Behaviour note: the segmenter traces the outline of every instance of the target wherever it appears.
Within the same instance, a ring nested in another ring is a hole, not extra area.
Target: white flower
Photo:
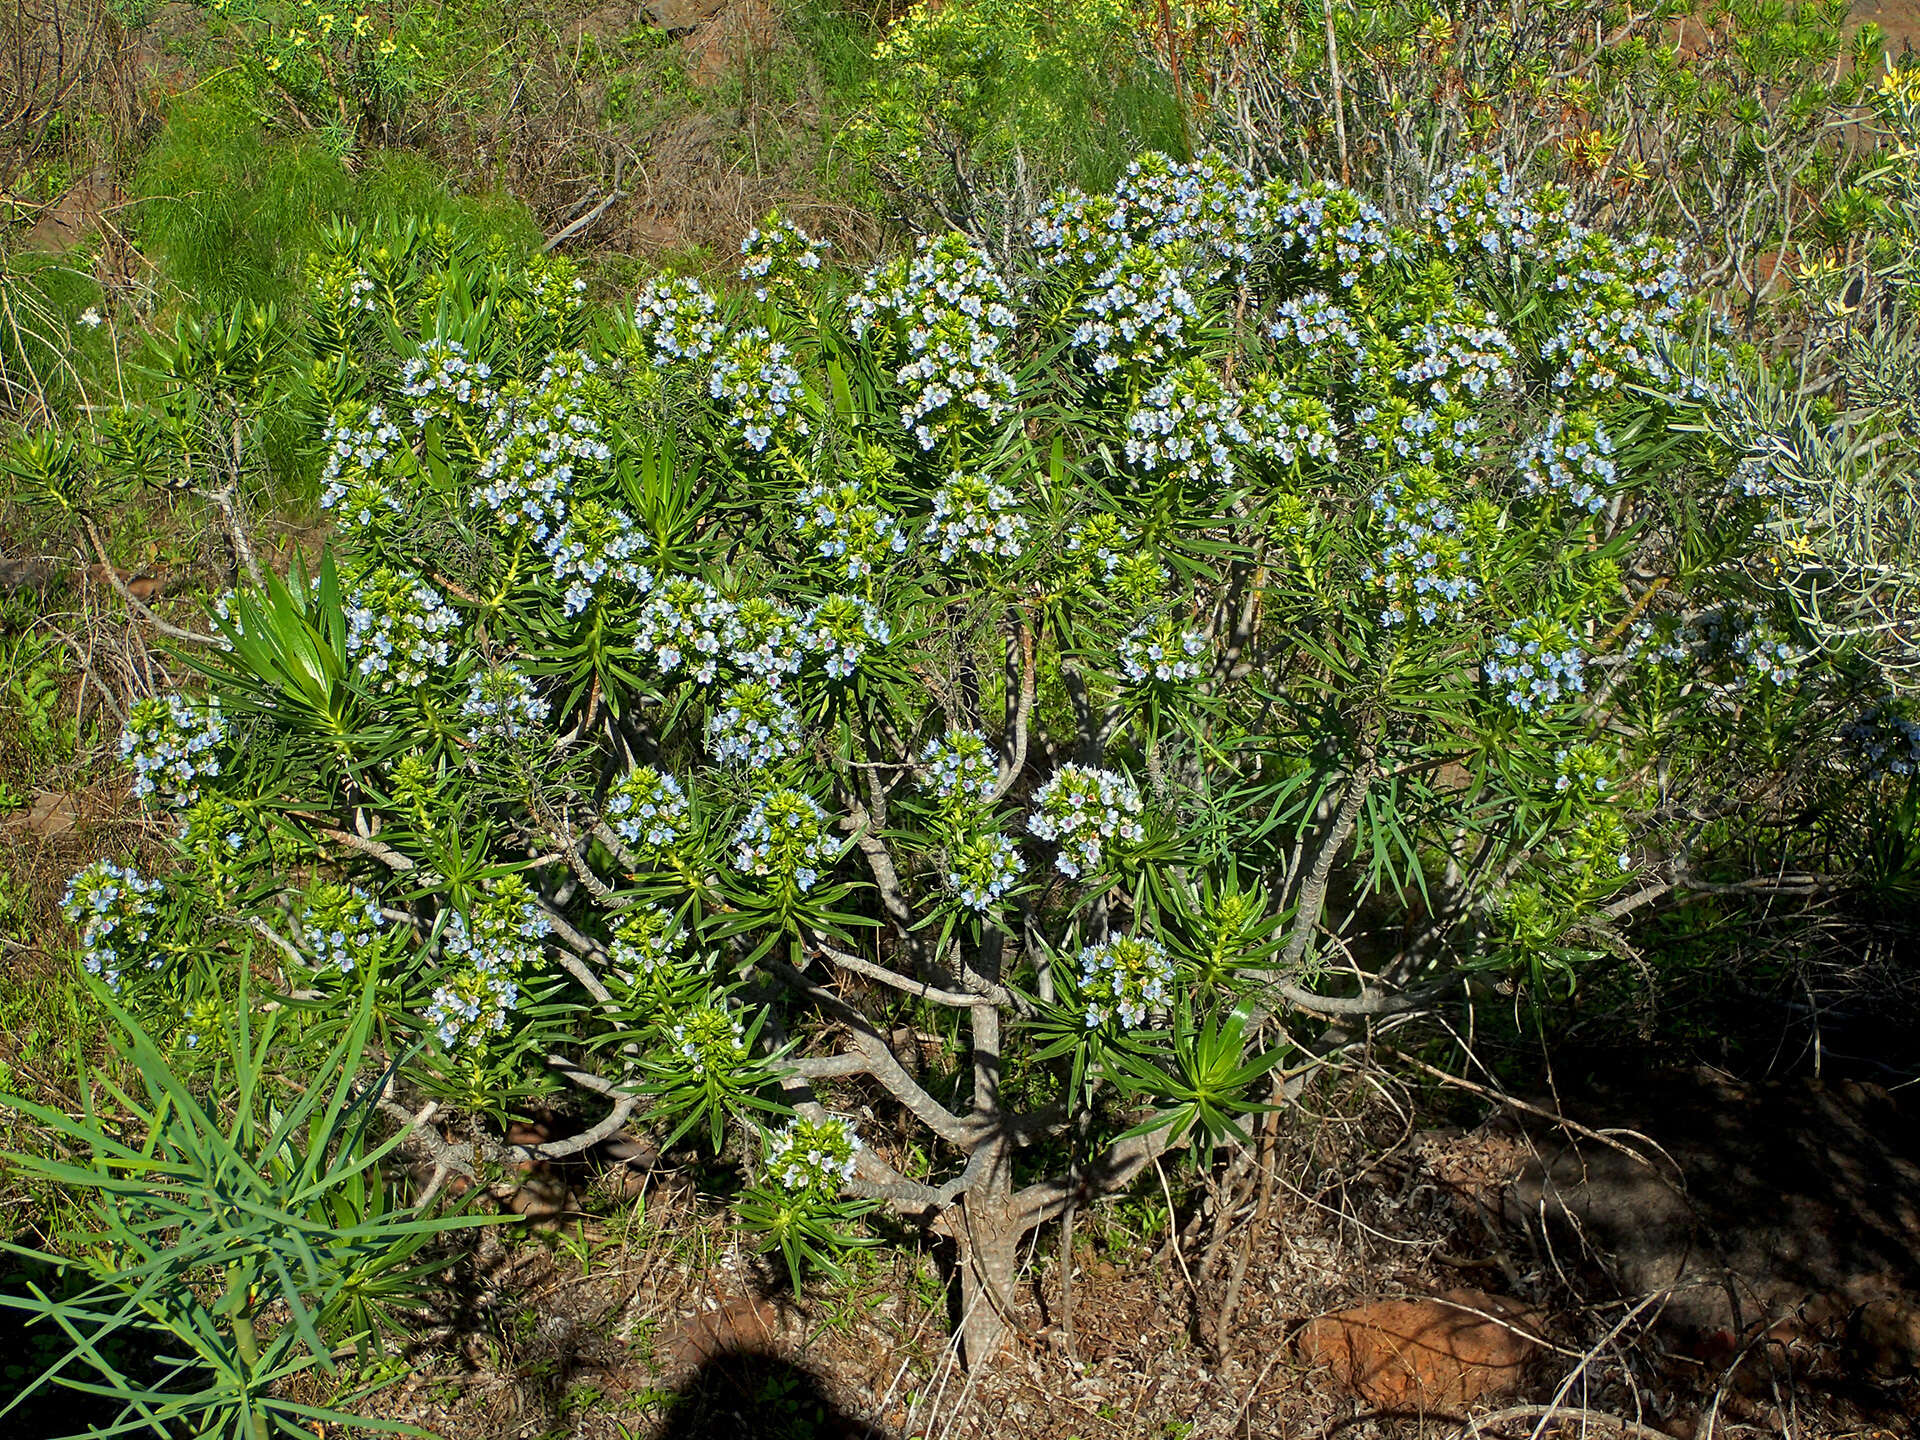
[[[1059,848],[1055,864],[1060,873],[1072,879],[1099,872],[1106,845],[1117,842],[1137,843],[1145,839],[1145,831],[1138,819],[1144,805],[1136,785],[1124,774],[1068,763],[1036,793],[1028,830],[1039,839],[1055,841]]]
[[[1198,680],[1204,671],[1203,659],[1211,648],[1206,636],[1196,629],[1181,626],[1169,616],[1141,625],[1125,638],[1120,649],[1121,668],[1127,679],[1137,684],[1149,682],[1176,683]]]
[[[832,1117],[817,1121],[795,1116],[783,1129],[766,1135],[766,1161],[768,1172],[788,1190],[817,1192],[829,1196],[837,1194],[842,1184],[852,1178],[862,1143],[849,1122]]]
[[[1145,1026],[1153,1012],[1170,1006],[1176,969],[1164,946],[1143,937],[1123,937],[1083,948],[1080,957],[1080,982],[1088,1030],[1116,1021],[1130,1029]]]
[[[981,475],[954,475],[934,496],[932,516],[921,535],[924,543],[938,542],[943,563],[959,555],[986,558],[1018,558],[1029,526],[1026,518],[1013,511],[1014,495],[1008,487]]]

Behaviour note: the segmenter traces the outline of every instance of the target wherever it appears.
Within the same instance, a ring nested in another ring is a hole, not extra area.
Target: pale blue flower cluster
[[[492,369],[483,361],[470,361],[466,347],[458,340],[440,338],[427,343],[417,356],[405,360],[400,369],[401,394],[416,401],[411,414],[415,425],[424,425],[431,417],[452,418],[471,407],[481,410],[490,408],[495,397],[489,383]]]
[[[803,740],[799,715],[777,685],[761,679],[745,679],[729,687],[721,695],[706,724],[707,745],[719,764],[762,769],[799,753]]]
[[[320,476],[320,508],[335,512],[337,522],[349,527],[371,527],[377,515],[403,513],[404,505],[400,491],[381,474],[383,466],[401,442],[401,433],[379,405],[362,408],[355,406],[332,417],[322,440],[328,454]]]
[[[1402,331],[1402,339],[1413,347],[1417,359],[1396,378],[1414,388],[1424,387],[1433,405],[1446,405],[1460,388],[1475,399],[1482,398],[1490,387],[1500,390],[1511,386],[1518,352],[1492,312],[1461,308]]]
[[[1129,1029],[1147,1026],[1156,1011],[1163,1011],[1172,1003],[1177,967],[1162,943],[1143,937],[1121,937],[1083,948],[1080,955],[1080,988],[1085,1007],[1085,1026],[1090,1030],[1116,1023]]]
[[[1360,431],[1362,450],[1383,453],[1418,466],[1441,467],[1453,462],[1473,462],[1481,457],[1481,413],[1458,401],[1422,407],[1403,396],[1390,396],[1380,403],[1363,406],[1353,414]]]
[[[1809,652],[1806,648],[1765,620],[1755,618],[1739,628],[1733,637],[1732,648],[1734,654],[1746,667],[1746,677],[1776,687],[1783,687],[1792,683]]]
[[[675,926],[673,914],[656,906],[639,904],[624,911],[612,934],[609,955],[614,967],[630,976],[649,976],[671,959]]]
[[[432,584],[412,572],[383,567],[371,573],[349,597],[344,608],[347,625],[346,653],[358,672],[382,694],[417,689],[451,660],[450,638],[459,625],[459,618]]]
[[[164,962],[164,954],[150,946],[152,926],[159,909],[156,897],[163,891],[160,881],[145,879],[133,868],[101,859],[80,870],[71,879],[61,903],[62,915],[79,929],[80,957],[86,970],[116,988],[125,969],[137,964],[156,971]]]
[[[1342,285],[1351,289],[1368,269],[1386,265],[1400,253],[1383,212],[1350,190],[1323,181],[1305,185],[1294,183],[1270,191],[1271,239],[1284,251],[1292,252],[1324,271],[1336,273]]]
[[[676,779],[650,766],[632,768],[611,788],[604,806],[604,816],[617,835],[629,845],[655,850],[671,848],[687,837],[689,806],[684,790]]]
[[[794,271],[817,272],[832,243],[811,236],[785,217],[775,215],[764,228],[754,227],[740,242],[741,263],[739,278],[761,282],[755,289],[756,298],[765,302],[769,297],[769,282],[777,283]]]
[[[1106,266],[1118,251],[1130,243],[1127,213],[1109,196],[1091,196],[1074,188],[1060,191],[1042,203],[1028,234],[1035,251],[1037,267],[1045,274],[1066,274],[1082,281]]]
[[[752,675],[772,680],[799,672],[804,662],[812,622],[782,601],[767,596],[751,596],[731,605],[721,630],[723,652],[730,663]]]
[[[768,1173],[788,1190],[824,1196],[834,1196],[854,1174],[862,1143],[849,1122],[835,1117],[816,1120],[795,1116],[780,1130],[766,1134],[766,1164]]]
[[[490,741],[514,742],[546,723],[549,717],[549,704],[539,696],[530,677],[514,667],[502,665],[482,671],[471,678],[460,711],[460,719],[467,722],[466,739],[477,744]]]
[[[684,277],[660,277],[646,283],[637,298],[633,320],[659,361],[676,362],[710,358],[721,330],[717,320],[718,302],[709,290],[697,280]]]
[[[1630,628],[1623,653],[1628,659],[1653,665],[1675,667],[1687,665],[1697,654],[1703,656],[1710,646],[1699,626],[1672,616],[1658,616],[1637,621]]]
[[[488,1037],[506,1032],[509,1016],[519,1003],[519,986],[515,975],[486,963],[474,963],[435,988],[423,1012],[423,1020],[445,1051],[483,1044]]]
[[[1380,623],[1391,626],[1407,624],[1415,619],[1428,625],[1464,617],[1466,604],[1481,592],[1474,574],[1474,559],[1464,527],[1445,493],[1427,476],[1395,474],[1372,497],[1372,508],[1381,526],[1383,543],[1377,564],[1364,568],[1361,579],[1379,590],[1384,600]]]
[[[1254,258],[1255,246],[1269,226],[1265,193],[1246,173],[1213,155],[1185,165],[1155,153],[1134,161],[1110,195],[1092,197],[1070,189],[1045,202],[1029,232],[1043,271],[1064,273],[1082,283],[1109,269],[1122,254],[1136,246],[1164,252],[1180,251],[1182,268],[1212,276],[1227,268],[1240,269]]]
[[[1610,308],[1577,307],[1542,347],[1542,357],[1561,362],[1552,382],[1554,389],[1573,395],[1612,396],[1628,384],[1659,386],[1674,377],[1669,352],[1678,337],[1639,310],[1622,306]]]
[[[1870,779],[1889,775],[1904,777],[1920,773],[1920,724],[1884,704],[1873,708],[1841,727],[1840,738],[1859,758]]]
[[[1230,393],[1204,360],[1195,360],[1171,373],[1146,391],[1127,418],[1126,455],[1129,462],[1148,472],[1166,471],[1172,479],[1197,487],[1214,488],[1230,486],[1237,474],[1236,449],[1250,446],[1254,440],[1240,416],[1238,396]]]
[[[653,574],[636,559],[649,548],[649,540],[627,515],[599,501],[589,499],[573,507],[564,523],[548,537],[544,548],[553,570],[553,579],[565,587],[561,605],[565,616],[575,616],[608,598],[609,580],[623,597],[641,597],[653,588]]]
[[[1016,499],[1008,487],[982,474],[956,474],[935,492],[931,516],[921,535],[923,543],[938,543],[940,560],[945,563],[958,555],[967,557],[1013,559],[1021,555],[1029,524],[1025,517],[1012,510]]]
[[[1127,249],[1091,280],[1080,302],[1082,318],[1071,338],[1074,347],[1091,353],[1091,365],[1098,374],[1108,375],[1124,366],[1151,369],[1184,351],[1187,324],[1199,317],[1198,301],[1188,286],[1191,271],[1162,252],[1142,243]]]
[[[1531,197],[1523,197],[1510,173],[1482,156],[1456,166],[1436,182],[1419,211],[1418,224],[1452,255],[1475,245],[1490,258],[1555,254],[1574,228],[1571,199],[1562,191],[1541,192]],[[1553,209],[1543,212],[1536,203],[1542,194],[1552,196]]]
[[[1783,499],[1791,495],[1796,486],[1781,473],[1773,458],[1766,454],[1747,454],[1738,461],[1727,481],[1727,493],[1741,495],[1750,499]]]
[[[806,793],[783,787],[757,800],[733,836],[734,868],[741,873],[791,883],[800,893],[810,890],[839,852],[829,832],[831,823],[825,811]]]
[[[1627,295],[1640,302],[1657,302],[1646,308],[1649,321],[1663,327],[1684,316],[1695,293],[1681,270],[1687,256],[1684,248],[1668,240],[1644,233],[1630,239],[1619,239],[1607,231],[1577,228],[1571,232],[1570,240],[1553,255],[1558,272],[1551,287],[1581,298]]]
[[[1249,434],[1251,450],[1289,468],[1301,463],[1303,459],[1334,461],[1338,455],[1338,426],[1328,405],[1316,396],[1296,392],[1277,376],[1256,376],[1248,385],[1243,412],[1244,427]]]
[[[804,381],[791,359],[790,347],[774,339],[763,326],[727,332],[716,344],[708,377],[709,395],[727,407],[730,420],[752,450],[764,453],[777,431],[796,438],[810,433],[810,424],[798,406],[804,394]]]
[[[1058,844],[1055,866],[1068,879],[1099,873],[1107,844],[1140,843],[1146,836],[1139,819],[1145,804],[1132,779],[1113,771],[1067,763],[1036,792],[1028,830],[1038,838]]]
[[[1115,577],[1129,560],[1140,553],[1136,532],[1116,516],[1108,513],[1098,513],[1070,528],[1065,541],[1064,554],[1077,558],[1084,566],[1087,556],[1091,558],[1091,570],[1095,578],[1105,580]]]
[[[1268,334],[1277,342],[1296,348],[1308,366],[1316,368],[1334,361],[1335,373],[1343,378],[1356,376],[1366,354],[1366,342],[1346,310],[1324,292],[1312,291],[1280,303]]]
[[[1267,203],[1260,187],[1243,172],[1213,156],[1183,166],[1155,154],[1134,163],[1110,196],[1090,197],[1077,191],[1062,192],[1044,205],[1031,231],[1042,271],[1064,277],[1077,287],[1075,347],[1090,356],[1094,371],[1105,376],[1126,367],[1150,369],[1181,356],[1187,348],[1189,324],[1199,316],[1199,295],[1253,260],[1256,244],[1268,228]]]
[[[351,975],[381,943],[381,932],[386,922],[377,899],[362,888],[321,881],[310,890],[297,921],[301,942],[318,969],[331,969],[342,975]]]
[[[700,684],[711,685],[719,678],[723,663],[748,677],[767,682],[766,689],[777,696],[780,679],[799,672],[809,654],[822,655],[829,675],[844,680],[870,647],[891,642],[891,628],[873,605],[854,597],[832,596],[804,614],[773,597],[752,596],[735,603],[702,580],[677,576],[658,585],[637,616],[636,649],[667,676],[684,669]]]
[[[537,964],[543,954],[541,942],[551,934],[552,924],[524,882],[510,876],[497,891],[481,896],[464,914],[456,910],[450,917],[439,942],[443,954],[457,960],[517,971]]]
[[[1266,192],[1249,174],[1217,154],[1204,155],[1185,165],[1157,152],[1131,162],[1112,193],[1120,228],[1149,246],[1163,250],[1184,244],[1237,271],[1255,260],[1255,247],[1272,226],[1271,202]]]
[[[803,622],[810,647],[824,658],[824,668],[829,677],[838,680],[851,680],[860,661],[871,646],[886,646],[892,639],[892,628],[875,605],[865,600],[843,595],[828,596],[810,611]]]
[[[487,454],[478,468],[469,504],[474,510],[492,513],[509,532],[524,524],[535,542],[546,542],[565,519],[565,503],[574,486],[577,467],[604,467],[613,453],[602,435],[599,412],[605,400],[596,360],[577,352],[552,356],[533,386],[511,385],[498,396],[486,423]]]
[[[120,758],[133,768],[132,794],[137,800],[157,796],[180,808],[191,804],[199,798],[199,781],[220,775],[220,761],[216,753],[225,743],[227,731],[217,695],[195,700],[175,693],[136,701],[130,708],[119,746]]]
[[[1020,882],[1023,868],[1017,843],[1009,837],[992,832],[974,836],[956,845],[949,854],[946,880],[961,904],[978,913],[986,914]]]
[[[1031,231],[1042,270],[1067,276],[1083,290],[1081,346],[1093,349],[1101,373],[1181,347],[1197,293],[1244,276],[1261,251],[1277,246],[1353,284],[1364,266],[1384,263],[1394,252],[1384,217],[1350,192],[1332,186],[1262,186],[1223,158],[1209,155],[1186,165],[1151,155],[1134,164],[1109,197],[1066,192],[1044,205]]]
[[[798,437],[810,433],[809,423],[801,408],[805,386],[788,347],[762,326],[729,329],[719,318],[716,298],[695,279],[673,278],[652,280],[637,297],[634,321],[659,363],[704,367],[704,382],[709,396],[725,405],[730,422],[753,451],[764,452],[777,433]]]
[[[963,803],[991,800],[999,781],[998,763],[985,736],[972,730],[952,729],[944,737],[930,740],[920,754],[920,785],[944,803]]]
[[[635,648],[642,655],[651,659],[662,675],[670,675],[683,668],[700,684],[711,684],[717,678],[723,631],[733,618],[734,608],[710,583],[690,577],[677,577],[661,583],[641,609],[637,622]]]
[[[1515,622],[1507,633],[1495,641],[1492,653],[1482,668],[1487,683],[1513,708],[1525,714],[1537,714],[1586,692],[1586,652],[1564,626],[1546,617],[1528,617]]]
[[[909,538],[897,518],[876,505],[864,485],[849,481],[836,484],[819,482],[808,485],[796,498],[795,530],[823,559],[845,563],[845,578],[850,581],[866,579],[887,556],[905,554]]]
[[[1589,413],[1557,411],[1550,418],[1545,430],[1520,451],[1516,464],[1523,494],[1530,497],[1557,497],[1575,508],[1598,514],[1616,480],[1612,441],[1597,417]]]
[[[910,396],[900,413],[924,449],[930,449],[944,437],[972,424],[1002,418],[1013,402],[1016,381],[1004,362],[1004,351],[1016,325],[1012,291],[982,251],[957,232],[923,242],[912,259],[872,273],[862,290],[848,299],[851,329],[862,339],[878,319],[893,324],[908,356],[895,375]]]
[[[434,991],[423,1017],[445,1050],[482,1044],[488,1036],[504,1033],[520,998],[519,975],[540,963],[543,953],[542,943],[552,926],[522,881],[479,899],[465,914],[453,911],[440,935],[440,948],[450,965],[460,967]]]
[[[1198,680],[1205,671],[1204,659],[1211,648],[1208,639],[1200,630],[1180,625],[1172,616],[1163,616],[1139,626],[1121,642],[1119,657],[1122,672],[1127,680],[1136,684],[1151,682],[1180,683]]]

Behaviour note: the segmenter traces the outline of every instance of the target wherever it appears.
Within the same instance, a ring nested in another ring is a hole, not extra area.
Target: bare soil
[[[1473,1128],[1415,1129],[1413,1114],[1358,1086],[1321,1095],[1283,1126],[1267,1158],[1175,1196],[1178,1233],[1170,1237],[1147,1195],[1080,1218],[1068,1301],[1055,1226],[1037,1236],[1013,1342],[994,1367],[970,1375],[953,1362],[939,1256],[894,1251],[844,1287],[811,1287],[797,1300],[760,1258],[741,1248],[694,1176],[670,1170],[578,1172],[572,1200],[602,1213],[488,1238],[471,1260],[468,1304],[415,1359],[417,1371],[386,1398],[394,1414],[461,1440],[522,1437],[843,1436],[1173,1440],[1177,1437],[1610,1435],[1885,1440],[1914,1433],[1920,1400],[1911,1107],[1872,1087],[1797,1081],[1749,1089],[1690,1072],[1591,1093],[1581,1104],[1586,1134],[1505,1109]],[[1498,1295],[1540,1341],[1514,1387],[1450,1414],[1383,1413],[1301,1358],[1293,1342],[1309,1319],[1377,1299],[1460,1293],[1463,1286]]]

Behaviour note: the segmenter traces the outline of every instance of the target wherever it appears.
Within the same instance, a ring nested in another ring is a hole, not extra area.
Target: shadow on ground
[[[768,1353],[743,1350],[721,1354],[703,1363],[679,1389],[657,1434],[660,1440],[828,1440],[891,1440],[885,1433],[845,1413],[829,1399],[822,1380],[804,1366]]]

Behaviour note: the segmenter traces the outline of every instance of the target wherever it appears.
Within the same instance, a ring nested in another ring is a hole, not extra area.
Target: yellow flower
[[[378,48],[378,53],[383,56],[392,56],[397,50],[397,41],[390,35],[383,39]]]
[[[364,38],[369,32],[371,27],[371,20],[369,15],[361,12],[353,21],[352,28],[355,36]]]

